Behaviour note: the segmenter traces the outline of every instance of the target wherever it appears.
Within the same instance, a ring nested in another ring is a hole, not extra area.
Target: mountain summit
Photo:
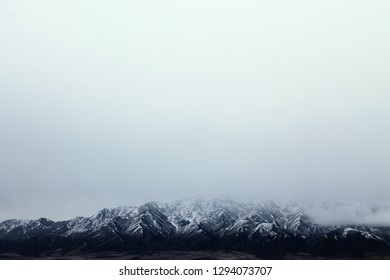
[[[55,222],[44,218],[36,220],[8,220],[0,223],[0,258],[114,258],[119,255],[124,258],[138,258],[159,252],[158,258],[164,258],[164,253],[171,252],[170,258],[189,258],[189,252],[203,252],[202,258],[207,258],[208,253],[219,251],[224,252],[240,252],[252,258],[366,258],[382,258],[390,255],[390,226],[346,225],[318,225],[305,213],[298,203],[283,204],[270,201],[255,203],[243,203],[222,199],[190,199],[167,203],[150,202],[138,207],[120,207],[102,210],[90,217],[79,217],[66,221]],[[236,258],[233,254],[224,258]]]

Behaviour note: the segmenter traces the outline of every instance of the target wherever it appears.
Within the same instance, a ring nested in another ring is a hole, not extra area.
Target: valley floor
[[[281,256],[261,256],[249,253],[234,251],[229,251],[219,250],[215,251],[203,250],[198,251],[166,251],[144,252],[106,252],[82,254],[76,253],[76,252],[64,255],[56,253],[38,256],[24,256],[17,254],[0,254],[0,259],[19,260],[34,260],[38,259],[43,260],[254,260],[258,259],[275,260],[319,260],[346,259],[357,260],[361,259],[372,260],[390,260],[390,254],[382,253],[367,253],[363,255],[350,256],[318,256],[307,253],[291,253]]]

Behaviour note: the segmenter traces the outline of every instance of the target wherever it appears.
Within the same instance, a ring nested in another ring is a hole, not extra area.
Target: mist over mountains
[[[303,256],[307,258],[380,258],[390,256],[390,224],[370,222],[368,216],[359,221],[353,220],[344,223],[340,220],[332,224],[315,222],[305,211],[309,209],[317,211],[317,216],[328,222],[317,208],[332,214],[348,209],[357,209],[358,204],[345,204],[324,202],[318,206],[307,202],[296,202],[284,203],[269,201],[254,203],[245,203],[224,199],[201,199],[195,198],[166,203],[149,202],[138,207],[125,206],[102,210],[90,217],[79,217],[66,221],[55,222],[44,218],[36,220],[8,220],[0,223],[0,257],[5,258],[92,258],[96,257],[109,259],[118,254],[124,258],[141,258],[152,253],[159,252],[162,259],[167,252],[182,252],[173,254],[168,258],[190,258],[189,256],[183,257],[183,252],[237,252],[249,254],[249,258],[288,258],[292,256]],[[381,213],[389,208],[369,205],[360,212]],[[206,258],[211,254],[207,253],[200,258]]]
[[[188,196],[205,195],[239,197],[243,199],[285,197],[294,199],[303,197],[360,201],[390,200],[390,168],[390,110],[389,1],[323,1],[237,1],[212,0],[207,2],[174,0],[126,1],[62,1],[60,6],[47,1],[0,1],[0,132],[0,219],[47,217],[54,220],[65,220],[79,215],[88,216],[109,205],[140,205],[147,201],[179,199]],[[347,217],[345,221],[383,223],[389,215],[369,207],[360,214],[362,207],[352,205],[314,214],[315,220],[327,223],[339,217]]]
[[[287,207],[291,205],[295,205],[301,209],[309,217],[316,223],[325,226],[338,224],[343,225],[347,224],[366,225],[372,225],[377,226],[382,225],[386,226],[390,224],[390,201],[375,201],[371,202],[353,201],[323,200],[318,200],[306,198],[298,200],[286,199],[276,199],[256,200],[232,199],[228,197],[219,198],[212,196],[196,196],[192,197],[188,197],[180,200],[164,201],[159,200],[156,202],[160,205],[166,205],[171,203],[175,204],[179,201],[234,201],[237,203],[244,205],[254,205],[264,203],[265,201],[277,203],[282,208]],[[50,218],[50,213],[48,213],[48,217],[44,217],[54,221],[61,221],[61,220]],[[0,222],[19,217],[11,217],[8,219],[0,219]],[[31,219],[19,219],[22,220],[35,220],[30,218]],[[127,208],[126,206],[122,206],[123,208]]]
[[[349,224],[372,225],[384,225],[386,226],[390,225],[390,201],[374,202],[366,202],[348,201],[344,202],[338,201],[306,201],[300,204],[304,210],[316,223],[324,225],[340,224],[341,225]]]

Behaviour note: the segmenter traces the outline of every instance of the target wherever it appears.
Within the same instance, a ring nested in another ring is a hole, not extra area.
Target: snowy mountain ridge
[[[10,252],[14,250],[26,250],[26,248],[34,248],[34,252],[55,250],[85,250],[89,251],[146,249],[171,250],[183,250],[205,248],[219,248],[239,250],[284,251],[288,250],[318,252],[340,248],[347,250],[354,247],[359,250],[386,249],[390,248],[390,226],[354,225],[350,224],[325,226],[316,224],[306,213],[299,202],[284,204],[269,201],[254,203],[244,203],[223,199],[190,199],[168,203],[150,202],[138,207],[125,206],[102,210],[90,217],[79,217],[66,221],[55,222],[44,218],[36,220],[8,220],[0,223],[0,252]]]

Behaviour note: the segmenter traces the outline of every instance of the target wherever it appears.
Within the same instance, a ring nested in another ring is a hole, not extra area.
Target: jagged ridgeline
[[[351,258],[356,259],[372,258],[381,259],[390,257],[390,227],[357,225],[320,226],[312,221],[302,210],[298,203],[283,205],[273,202],[251,203],[240,203],[229,200],[218,199],[212,200],[193,199],[164,204],[151,202],[139,207],[120,207],[102,210],[88,218],[80,217],[67,221],[56,222],[43,218],[36,220],[8,220],[0,223],[0,258],[130,258],[185,258],[215,259],[264,258],[268,259],[299,258]]]

